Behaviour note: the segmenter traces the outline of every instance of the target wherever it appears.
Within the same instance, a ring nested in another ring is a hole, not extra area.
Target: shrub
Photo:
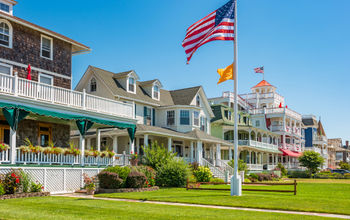
[[[126,180],[126,186],[129,188],[143,188],[145,185],[147,180],[146,175],[140,172],[135,171],[131,171],[128,176]]]
[[[22,180],[22,188],[23,192],[28,192],[30,191],[30,187],[31,181],[29,174],[28,174],[21,170],[20,173]]]
[[[103,170],[104,171],[106,171],[118,174],[119,177],[125,182],[131,170],[129,169],[131,168],[124,166],[126,167],[115,166],[113,167],[109,167]]]
[[[159,145],[157,144],[159,143],[155,142],[150,145],[150,146],[143,148],[144,154],[144,159],[143,163],[157,170],[163,166],[167,164],[175,158],[176,154],[173,153],[168,151],[165,147]]]
[[[5,194],[5,190],[3,185],[1,183],[0,185],[0,196]]]
[[[244,171],[246,173],[248,171],[247,164],[242,160],[238,160],[238,171]],[[228,162],[229,163],[227,164],[233,168],[234,168],[234,161],[232,158],[232,160]]]
[[[344,176],[345,179],[350,179],[350,173],[345,173]]]
[[[252,181],[250,182],[254,182],[258,181],[259,176],[255,173],[250,173],[248,178]]]
[[[148,166],[135,166],[131,168],[133,169],[131,170],[136,171],[142,173],[146,176],[146,187],[151,187],[155,185],[155,181],[156,173],[154,169]]]
[[[30,191],[33,192],[42,192],[43,188],[42,184],[38,183],[31,182]]]
[[[301,157],[299,157],[299,160],[300,164],[308,169],[310,173],[316,173],[321,165],[324,163],[324,159],[319,153],[312,151],[305,151]]]
[[[177,159],[173,159],[166,164],[159,168],[158,168],[157,172],[156,185],[160,186],[171,187],[182,187],[186,185],[187,178],[189,177],[190,171],[190,170],[187,164],[182,160]]]
[[[311,176],[309,172],[303,171],[293,171],[289,173],[288,176],[290,178],[310,178]]]
[[[100,188],[109,189],[117,189],[121,187],[123,182],[123,181],[120,177],[119,179],[119,175],[116,173],[105,171],[103,171],[98,174],[99,184]]]
[[[341,169],[350,170],[350,164],[349,163],[341,162],[339,165]]]
[[[282,176],[287,176],[288,174],[288,170],[280,163],[278,163],[277,167],[281,172]]]
[[[219,178],[211,178],[210,182],[215,183],[224,183],[225,181]]]
[[[197,170],[199,167],[200,166],[198,162],[193,162],[191,165],[192,170]]]
[[[272,176],[270,174],[262,173],[258,173],[257,176],[258,176],[258,180],[261,181],[271,181],[272,180]]]
[[[13,194],[17,192],[18,192],[21,186],[21,179],[20,172],[16,170],[11,170],[11,172],[7,173],[5,176],[4,182],[3,183],[5,191],[8,194]]]
[[[213,176],[211,171],[208,167],[200,166],[199,166],[197,170],[193,170],[193,174],[196,178],[197,182],[209,182],[212,177]]]

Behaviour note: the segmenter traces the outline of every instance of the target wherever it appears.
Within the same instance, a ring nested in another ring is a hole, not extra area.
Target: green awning
[[[13,131],[16,131],[18,127],[18,123],[26,117],[29,113],[28,111],[16,108],[10,108],[6,107],[2,109],[2,111],[8,123]]]
[[[107,125],[121,129],[128,129],[129,135],[132,140],[134,140],[135,131],[136,129],[136,125],[134,124],[119,122],[101,119],[96,118],[87,116],[79,115],[75,115],[63,113],[58,112],[50,110],[45,110],[37,108],[18,104],[6,103],[0,102],[0,108],[13,109],[20,109],[24,111],[25,112],[30,112],[43,116],[47,116],[62,119],[68,120],[83,121],[89,121],[95,123]],[[129,134],[132,133],[132,135]]]
[[[86,132],[92,127],[94,123],[88,120],[77,120],[76,123],[77,126],[79,131],[82,136],[85,136]]]

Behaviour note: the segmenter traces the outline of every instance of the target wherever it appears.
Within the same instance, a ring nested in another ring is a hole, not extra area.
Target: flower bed
[[[104,189],[100,188],[96,193],[118,193],[135,192],[140,192],[151,191],[155,191],[159,190],[159,187],[157,186],[152,186],[154,187],[142,188],[128,188],[112,189]]]
[[[50,193],[48,192],[32,192],[30,193],[22,193],[8,194],[2,195],[0,196],[0,200],[11,199],[19,198],[34,197],[39,197],[50,196]]]

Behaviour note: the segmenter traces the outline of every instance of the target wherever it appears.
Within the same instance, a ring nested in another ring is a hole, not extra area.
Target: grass
[[[241,207],[247,207],[286,210],[303,211],[343,214],[350,215],[350,180],[300,180],[297,189],[298,193],[295,197],[292,193],[262,192],[257,192],[243,191],[243,196],[239,197],[231,197],[229,191],[192,190],[188,190],[181,188],[164,188],[157,191],[148,192],[101,194],[95,196],[99,197],[120,198],[146,200],[163,201],[189,203],[215,205]],[[293,190],[292,186],[243,186],[243,188],[257,188],[280,189],[288,189]],[[220,186],[205,186],[203,187],[229,188],[229,186],[222,185]]]
[[[33,219],[37,220],[42,219],[62,219],[66,220],[77,219],[150,219],[154,220],[161,219],[238,219],[302,219],[308,220],[315,219],[321,219],[323,218],[313,216],[291,215],[287,214],[256,212],[250,211],[228,210],[192,207],[184,207],[153,204],[110,201],[76,198],[54,197],[39,197],[35,198],[29,198],[6,200],[0,201],[0,219]]]

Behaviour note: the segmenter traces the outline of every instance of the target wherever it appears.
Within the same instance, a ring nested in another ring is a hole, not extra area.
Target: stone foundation
[[[159,187],[157,186],[153,186],[155,187],[145,188],[129,188],[113,189],[100,189],[95,193],[118,193],[133,192],[137,192],[154,191],[159,190]]]
[[[48,192],[35,192],[31,193],[24,193],[8,194],[0,196],[0,200],[12,199],[19,198],[35,197],[39,197],[50,196],[50,193]]]

